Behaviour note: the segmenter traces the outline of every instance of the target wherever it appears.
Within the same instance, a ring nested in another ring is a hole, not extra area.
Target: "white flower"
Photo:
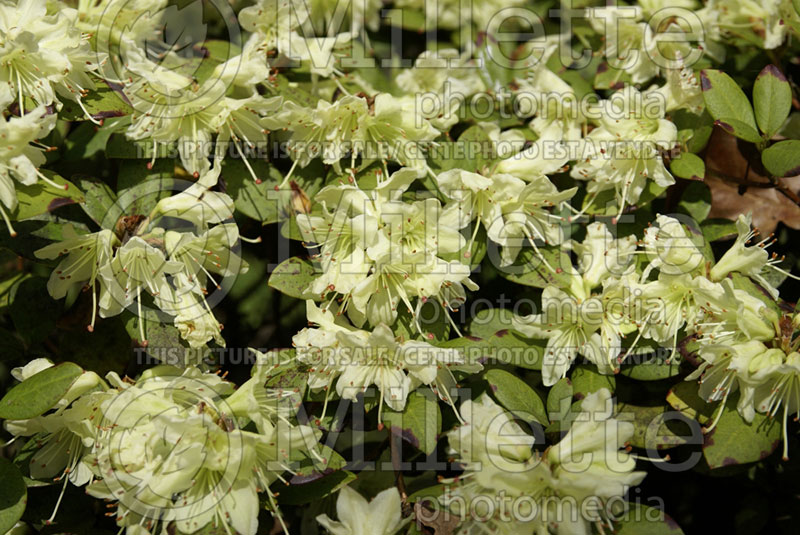
[[[155,39],[158,23],[169,0],[139,0],[132,2],[125,0],[78,0],[76,7],[78,15],[74,24],[82,31],[96,36],[95,43],[102,48],[107,48],[113,45],[118,45],[123,38],[139,43]]]
[[[658,74],[658,66],[651,58],[659,53],[653,30],[648,23],[642,21],[642,11],[640,7],[629,7],[607,6],[601,7],[587,8],[586,17],[595,31],[605,37],[604,55],[618,68],[631,75],[631,81],[635,84],[646,82]]]
[[[105,229],[95,233],[79,236],[70,224],[64,227],[65,240],[61,242],[55,242],[40,249],[35,252],[36,258],[53,259],[66,255],[51,274],[47,286],[49,294],[55,299],[59,299],[67,295],[70,290],[76,287],[88,286],[93,296],[92,320],[87,329],[93,331],[97,307],[97,292],[95,286],[101,273],[109,264],[114,253],[114,248],[119,245],[119,241],[112,231]],[[101,283],[101,301],[105,286]]]
[[[788,461],[788,436],[787,425],[788,413],[800,413],[800,353],[793,351],[791,353],[779,355],[773,353],[774,365],[766,369],[767,380],[757,388],[754,394],[757,410],[773,418],[782,406],[784,412],[782,421],[783,435],[783,459]],[[781,357],[779,363],[775,356]]]
[[[650,180],[664,188],[674,183],[674,179],[665,167],[660,152],[671,149],[677,141],[677,127],[664,117],[665,111],[662,98],[654,99],[642,94],[631,85],[611,96],[609,100],[601,103],[599,125],[585,137],[579,160],[571,172],[572,178],[590,181],[586,188],[590,195],[613,189],[619,210],[618,216],[622,214],[628,203],[636,203]]]
[[[74,484],[79,486],[85,484],[91,477],[91,473],[86,465],[81,462],[83,455],[90,451],[95,429],[90,422],[107,386],[102,379],[93,372],[83,372],[73,383],[68,390],[54,406],[52,411],[27,420],[6,420],[3,427],[14,436],[37,436],[38,449],[30,459],[30,474],[33,479],[44,480],[66,477]],[[47,359],[39,358],[31,361],[23,367],[13,369],[11,373],[21,383],[41,372],[52,367],[53,363]]]
[[[128,43],[125,47],[126,68],[130,75],[123,90],[135,111],[131,117],[131,124],[126,133],[129,139],[153,141],[153,161],[157,154],[158,145],[177,143],[182,165],[197,178],[208,173],[211,166],[208,158],[211,153],[212,139],[216,134],[216,162],[221,162],[230,144],[243,159],[256,183],[262,182],[247,164],[244,152],[246,148],[253,148],[257,142],[267,142],[267,131],[259,124],[262,118],[277,111],[281,104],[282,96],[265,98],[253,90],[241,98],[227,96],[226,75],[231,69],[224,69],[201,84],[178,69],[170,69],[149,59],[144,51]]]
[[[303,167],[320,155],[324,163],[339,165],[339,161],[350,151],[352,163],[360,153],[368,160],[388,159],[416,169],[425,169],[426,164],[424,152],[429,142],[440,134],[423,116],[412,97],[394,97],[389,94],[381,93],[372,98],[349,95],[330,103],[320,99],[314,109],[304,108],[288,102],[282,112],[273,117],[266,118],[261,122],[267,129],[286,128],[293,131],[288,149],[296,163]]]
[[[542,143],[535,143],[531,147],[502,161],[493,168],[478,174],[455,168],[441,173],[436,177],[437,185],[446,196],[456,202],[462,218],[468,220],[477,219],[485,228],[489,239],[503,246],[502,265],[512,264],[527,240],[533,245],[535,252],[539,254],[537,243],[556,245],[563,242],[562,218],[549,211],[571,198],[576,193],[577,188],[559,191],[546,175],[558,171],[566,162],[565,152],[556,156],[547,153]],[[478,226],[476,224],[468,251],[477,235]]]
[[[705,9],[709,11],[709,16],[711,27],[726,35],[735,36],[741,36],[751,42],[757,43],[766,50],[778,48],[784,42],[788,27],[783,23],[781,11],[782,0],[766,0],[762,1],[748,0],[714,0],[708,2]]]
[[[464,286],[472,290],[477,288],[469,278],[470,267],[455,260],[447,261],[442,256],[457,252],[465,246],[459,231],[464,222],[456,210],[441,206],[438,200],[428,199],[412,202],[401,202],[402,194],[419,175],[415,169],[403,168],[385,179],[380,175],[375,189],[361,189],[355,180],[350,183],[323,188],[316,196],[323,211],[296,217],[307,246],[317,245],[320,253],[314,257],[321,263],[322,273],[310,286],[310,290],[321,295],[333,292],[345,295],[344,310],[357,326],[361,326],[368,320],[373,327],[381,323],[393,325],[397,317],[398,306],[405,305],[412,314],[418,329],[417,312],[427,299],[434,298],[446,308],[456,308],[465,297]]]
[[[620,239],[614,239],[605,224],[601,222],[594,222],[586,227],[586,237],[582,243],[573,244],[572,248],[578,254],[578,266],[584,280],[592,289],[609,277],[620,277],[628,272],[634,256],[637,245],[635,236],[631,235]]]
[[[21,113],[24,114],[26,96],[40,105],[46,106],[55,103],[59,109],[61,104],[56,98],[56,92],[75,101],[83,108],[81,100],[87,90],[94,88],[94,83],[88,73],[97,70],[98,65],[91,60],[98,57],[91,50],[87,35],[83,35],[75,26],[78,15],[76,10],[57,4],[55,10],[48,13],[48,2],[44,0],[19,0],[0,4],[0,33],[3,37],[0,53],[0,81],[9,85],[12,94],[17,95]]]
[[[549,449],[546,455],[554,476],[552,485],[559,492],[576,498],[580,502],[591,495],[605,501],[616,496],[623,496],[629,487],[638,485],[647,473],[634,471],[636,462],[630,454],[619,449],[633,437],[634,425],[630,422],[613,419],[614,403],[609,391],[604,388],[585,396],[581,404],[581,412],[576,418],[569,431],[558,444]],[[582,524],[588,521],[578,520]]]
[[[471,471],[483,487],[490,487],[493,470],[481,470],[481,463],[488,463],[497,468],[519,469],[520,465],[531,457],[534,438],[529,435],[514,421],[512,417],[484,393],[475,400],[466,400],[461,403],[460,414],[465,423],[447,434],[449,446],[453,453],[457,454],[460,462],[465,464],[466,470]]]
[[[703,361],[696,371],[687,376],[687,380],[700,379],[699,395],[708,402],[721,401],[716,418],[708,427],[708,431],[714,428],[721,417],[725,405],[730,394],[741,389],[737,408],[740,414],[747,422],[751,422],[755,414],[754,396],[756,388],[766,380],[765,373],[757,373],[764,363],[769,366],[770,358],[764,359],[764,355],[769,356],[772,351],[759,341],[751,340],[728,345],[720,344],[713,344],[703,347],[697,352]]]
[[[308,383],[313,388],[330,388],[335,381],[337,394],[346,399],[355,399],[358,394],[373,385],[377,387],[384,403],[394,410],[401,411],[405,405],[408,394],[422,384],[427,385],[444,400],[453,403],[451,390],[457,384],[451,370],[458,370],[473,373],[482,369],[481,365],[467,363],[458,349],[438,348],[425,342],[411,340],[399,342],[392,331],[385,324],[379,324],[370,332],[356,329],[334,318],[333,313],[327,309],[319,310],[312,301],[306,301],[309,321],[317,323],[318,327],[304,329],[293,338],[293,344],[297,349],[298,360],[312,365]]]
[[[592,523],[599,526],[611,525],[610,519],[601,513],[591,516],[577,514],[572,507],[590,497],[604,504],[624,496],[630,486],[639,484],[645,476],[645,472],[634,472],[635,462],[631,455],[619,449],[633,434],[633,424],[612,418],[614,403],[607,388],[586,396],[571,428],[560,442],[540,453],[532,451],[533,438],[526,435],[516,423],[485,394],[478,401],[462,403],[462,418],[470,423],[449,433],[447,439],[466,471],[460,477],[442,481],[446,485],[440,501],[462,518],[461,530],[465,533],[484,531],[507,534],[528,533],[543,535],[553,532],[572,534],[590,533]],[[524,497],[535,502],[536,514],[523,520],[502,505]]]
[[[564,376],[579,353],[597,365],[600,372],[607,374],[616,372],[619,367],[619,356],[622,348],[621,337],[635,329],[625,314],[620,315],[614,307],[610,307],[606,304],[618,300],[623,287],[618,279],[607,279],[600,294],[592,294],[591,289],[581,276],[573,271],[570,275],[570,286],[562,289],[555,286],[547,286],[542,293],[542,313],[522,317],[514,316],[513,328],[528,337],[548,339],[542,366],[543,384],[551,386]]]
[[[677,275],[695,272],[703,266],[705,260],[702,252],[696,243],[687,233],[680,221],[674,218],[663,215],[658,215],[655,222],[655,226],[650,226],[645,230],[643,239],[645,250],[650,261],[642,276],[643,281],[652,269],[657,269],[662,273],[669,275]]]
[[[379,493],[369,502],[355,490],[346,485],[339,492],[336,504],[337,516],[340,521],[335,521],[324,514],[316,516],[316,520],[332,535],[394,535],[410,521],[412,517],[402,518],[400,494],[396,488],[392,487]]]
[[[0,136],[3,140],[0,150],[0,206],[0,213],[7,225],[9,232],[12,236],[17,235],[11,225],[6,209],[13,211],[18,206],[15,181],[25,185],[31,185],[41,180],[57,188],[65,187],[55,183],[37,169],[45,163],[44,149],[31,145],[34,141],[44,137],[55,127],[57,116],[53,114],[48,114],[44,106],[40,106],[19,117],[3,115],[0,119]],[[10,103],[10,99],[0,96],[0,107],[4,108]]]
[[[121,527],[140,526],[155,534],[174,521],[181,532],[190,533],[209,526],[245,535],[255,535],[258,525],[259,493],[267,490],[268,508],[277,515],[274,497],[267,489],[301,455],[309,454],[316,445],[318,434],[308,428],[294,427],[286,421],[259,420],[259,433],[244,431],[238,424],[246,425],[249,421],[246,414],[234,413],[226,401],[233,391],[233,385],[212,374],[203,373],[193,367],[181,371],[166,365],[147,370],[135,384],[123,381],[112,373],[108,379],[117,388],[101,402],[92,452],[84,459],[94,472],[95,479],[86,489],[91,496],[115,501],[117,522]]]
[[[768,236],[754,245],[748,246],[753,237],[757,235],[757,231],[751,229],[752,214],[742,214],[737,218],[736,225],[738,235],[734,243],[729,249],[709,271],[709,277],[713,280],[718,281],[724,279],[730,272],[738,272],[748,276],[758,282],[774,299],[778,299],[778,290],[762,275],[767,267],[788,275],[788,273],[776,266],[784,258],[778,258],[776,254],[770,256],[766,249],[772,242],[773,236]]]

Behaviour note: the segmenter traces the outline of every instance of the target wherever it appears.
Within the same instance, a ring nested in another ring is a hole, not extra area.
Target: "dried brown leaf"
[[[773,232],[780,221],[794,229],[800,229],[800,207],[771,184],[758,159],[758,153],[752,145],[743,143],[719,128],[715,128],[707,149],[705,161],[707,170],[705,180],[712,193],[712,205],[708,218],[724,218],[734,220],[741,214],[753,212],[753,225],[766,234]],[[800,176],[781,179],[783,183],[792,192],[800,191]]]

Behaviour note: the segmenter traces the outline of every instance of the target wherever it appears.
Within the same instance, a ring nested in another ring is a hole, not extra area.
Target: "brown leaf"
[[[752,212],[754,225],[763,233],[768,234],[774,231],[780,221],[794,229],[800,229],[800,207],[776,188],[772,186],[761,165],[758,153],[753,145],[739,140],[719,128],[715,128],[707,148],[705,160],[707,170],[705,180],[712,193],[712,205],[708,218],[724,218],[734,220],[741,214]],[[794,193],[800,190],[800,176],[781,179],[783,184]]]
[[[419,502],[415,502],[414,508],[417,525],[421,532],[421,526],[425,526],[432,533],[436,535],[452,535],[462,519],[459,516],[442,509],[438,509],[434,512]]]

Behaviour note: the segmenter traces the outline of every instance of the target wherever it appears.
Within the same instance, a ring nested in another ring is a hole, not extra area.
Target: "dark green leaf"
[[[725,131],[741,139],[754,143],[759,143],[763,141],[763,139],[757,130],[748,124],[738,119],[730,118],[722,118],[715,121],[715,124],[721,127]]]
[[[18,201],[18,206],[10,215],[13,221],[23,220],[52,211],[63,206],[84,202],[84,197],[81,191],[73,184],[51,171],[43,169],[40,171],[59,186],[54,186],[41,180],[31,185],[16,184],[16,193]]]
[[[761,156],[763,165],[773,176],[780,177],[800,175],[800,140],[787,140],[776,143],[764,150]]]
[[[499,369],[492,369],[486,372],[485,377],[491,388],[491,392],[501,405],[521,419],[528,421],[532,419],[544,425],[549,423],[543,400],[538,393],[523,381],[509,372]]]
[[[337,470],[321,476],[317,474],[316,477],[293,478],[288,486],[282,487],[278,495],[277,500],[279,504],[290,505],[303,505],[320,499],[334,493],[342,487],[355,480],[356,476],[351,472],[343,470]]]
[[[6,459],[0,458],[0,497],[0,533],[5,533],[11,529],[21,517],[26,508],[27,500],[27,489],[22,476],[16,466]]]
[[[725,219],[716,218],[702,221],[700,225],[705,241],[710,243],[719,240],[734,238],[737,234],[735,222]]]
[[[788,118],[792,104],[792,90],[784,74],[775,65],[767,65],[756,78],[753,90],[753,101],[756,119],[759,127],[769,139],[778,132]]]
[[[702,180],[705,175],[705,163],[701,158],[690,152],[685,152],[670,162],[670,170],[674,175],[684,179],[695,180]]]
[[[319,298],[319,296],[311,294],[308,290],[309,286],[319,275],[312,264],[307,260],[302,259],[298,257],[292,257],[278,265],[271,274],[268,282],[269,286],[289,296],[305,300]]]
[[[44,413],[53,407],[67,392],[72,385],[84,371],[74,363],[63,363],[38,372],[13,388],[0,400],[0,419],[17,420],[33,418]]]
[[[779,419],[772,419],[761,413],[756,413],[752,423],[745,422],[736,409],[736,402],[739,393],[730,396],[716,427],[706,435],[703,447],[703,453],[710,468],[719,468],[725,466],[755,462],[766,458],[777,448],[781,441],[781,427]],[[720,410],[719,405],[715,409]]]
[[[117,91],[99,82],[96,89],[90,90],[86,96],[82,98],[82,103],[90,115],[97,120],[102,120],[107,118],[128,115],[134,111],[130,105],[121,95],[121,91]],[[86,115],[77,102],[69,99],[62,99],[63,106],[59,113],[59,118],[70,121],[83,121],[88,120]]]
[[[593,366],[585,365],[579,365],[573,369],[570,375],[574,396],[578,399],[583,399],[586,395],[597,391],[603,388],[607,389],[613,394],[616,387],[615,375],[601,375]]]
[[[439,433],[441,432],[441,413],[437,398],[430,390],[422,392],[415,391],[408,395],[405,408],[400,412],[385,408],[383,412],[383,422],[392,432],[400,435],[405,441],[426,454],[430,454],[435,450]]]
[[[707,109],[712,117],[717,120],[736,120],[750,127],[754,131],[758,131],[753,110],[747,97],[737,83],[728,75],[722,71],[708,69],[700,72],[702,90]]]
[[[102,227],[104,221],[110,222],[116,222],[122,214],[121,208],[117,202],[117,197],[111,188],[104,182],[82,178],[78,182],[81,188],[85,193],[85,201],[80,205],[86,213],[96,224]]]
[[[564,253],[562,249],[557,247],[540,247],[539,251],[546,263],[530,247],[521,251],[516,261],[511,266],[501,267],[499,269],[501,276],[514,283],[541,288],[552,285],[560,287],[568,286],[570,282],[569,269],[572,265],[568,255]]]
[[[674,520],[661,510],[638,503],[629,503],[627,512],[623,513],[621,521],[617,525],[616,535],[683,535],[681,528],[676,524]]]
[[[698,223],[704,221],[711,209],[711,200],[712,202],[711,192],[708,186],[701,182],[692,182],[683,192],[679,206],[680,210],[690,216]]]

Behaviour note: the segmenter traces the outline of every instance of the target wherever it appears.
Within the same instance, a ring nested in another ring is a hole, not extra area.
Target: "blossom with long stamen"
[[[377,387],[380,393],[379,408],[385,404],[398,412],[404,408],[408,394],[421,385],[427,385],[444,400],[453,405],[453,388],[457,385],[452,371],[474,373],[483,368],[480,364],[467,362],[459,350],[454,348],[439,348],[425,342],[412,340],[399,341],[386,325],[380,324],[371,331],[360,330],[346,323],[327,308],[320,309],[311,301],[307,301],[308,318],[315,326],[304,329],[292,337],[299,361],[312,366],[308,381],[310,387],[328,389],[335,386],[337,393],[345,399],[356,399],[357,395],[373,385]]]
[[[18,204],[15,181],[25,185],[31,185],[41,180],[58,189],[65,189],[64,185],[57,184],[37,169],[46,162],[44,152],[48,149],[34,145],[35,141],[44,137],[55,127],[57,116],[48,112],[44,106],[40,106],[19,117],[3,115],[0,119],[0,138],[4,141],[0,146],[0,202],[0,215],[4,220],[11,235],[16,236],[6,209],[14,212]],[[6,107],[13,98],[0,84],[0,107]]]
[[[40,249],[35,252],[36,258],[53,259],[65,256],[51,274],[47,284],[48,291],[54,299],[64,298],[72,287],[88,287],[92,293],[93,305],[91,322],[87,327],[89,331],[93,331],[96,317],[98,291],[96,285],[101,272],[109,263],[114,253],[114,248],[119,246],[119,240],[111,230],[102,230],[96,233],[79,236],[71,225],[64,228],[65,240],[51,244]]]
[[[581,403],[581,411],[562,440],[541,453],[531,450],[534,440],[501,408],[485,394],[474,401],[464,401],[461,406],[462,419],[468,423],[448,433],[450,448],[464,467],[464,472],[459,477],[441,481],[446,486],[440,502],[461,518],[461,533],[487,532],[508,534],[525,532],[545,535],[553,529],[560,533],[589,533],[593,524],[602,532],[613,525],[607,511],[589,515],[577,515],[569,509],[589,497],[603,503],[624,495],[630,487],[639,484],[644,478],[645,472],[634,471],[635,461],[632,455],[620,449],[633,434],[633,424],[614,418],[614,403],[608,389],[601,389],[586,396]],[[536,514],[523,520],[512,517],[502,504],[522,497],[534,501]],[[494,505],[488,513],[482,508],[488,503]]]
[[[621,216],[629,205],[637,202],[650,181],[663,188],[673,185],[675,181],[663,162],[661,152],[670,150],[677,142],[677,127],[665,117],[666,110],[662,99],[645,100],[642,94],[632,86],[628,86],[601,103],[602,114],[598,120],[598,127],[594,129],[584,138],[579,160],[570,173],[575,179],[588,181],[587,191],[594,196],[606,191],[613,191],[617,206],[617,217]]]
[[[709,272],[709,278],[716,281],[721,280],[732,272],[738,272],[748,276],[759,283],[776,300],[778,296],[778,291],[764,276],[765,270],[770,268],[792,278],[798,278],[777,266],[785,259],[774,254],[771,257],[765,249],[774,242],[774,236],[770,235],[753,245],[749,245],[753,238],[758,235],[758,231],[751,228],[752,214],[740,214],[736,221],[737,237],[734,243],[719,260],[711,268]]]
[[[46,106],[54,104],[59,110],[62,104],[56,97],[57,93],[78,103],[88,118],[96,122],[86,110],[81,99],[87,91],[95,88],[93,80],[89,73],[97,72],[99,65],[94,61],[99,56],[91,51],[88,35],[82,33],[76,26],[78,12],[57,2],[51,11],[46,0],[18,0],[0,5],[0,33],[3,37],[0,43],[0,83],[6,84],[17,99],[21,115],[25,114],[26,98],[33,100],[37,105]]]

